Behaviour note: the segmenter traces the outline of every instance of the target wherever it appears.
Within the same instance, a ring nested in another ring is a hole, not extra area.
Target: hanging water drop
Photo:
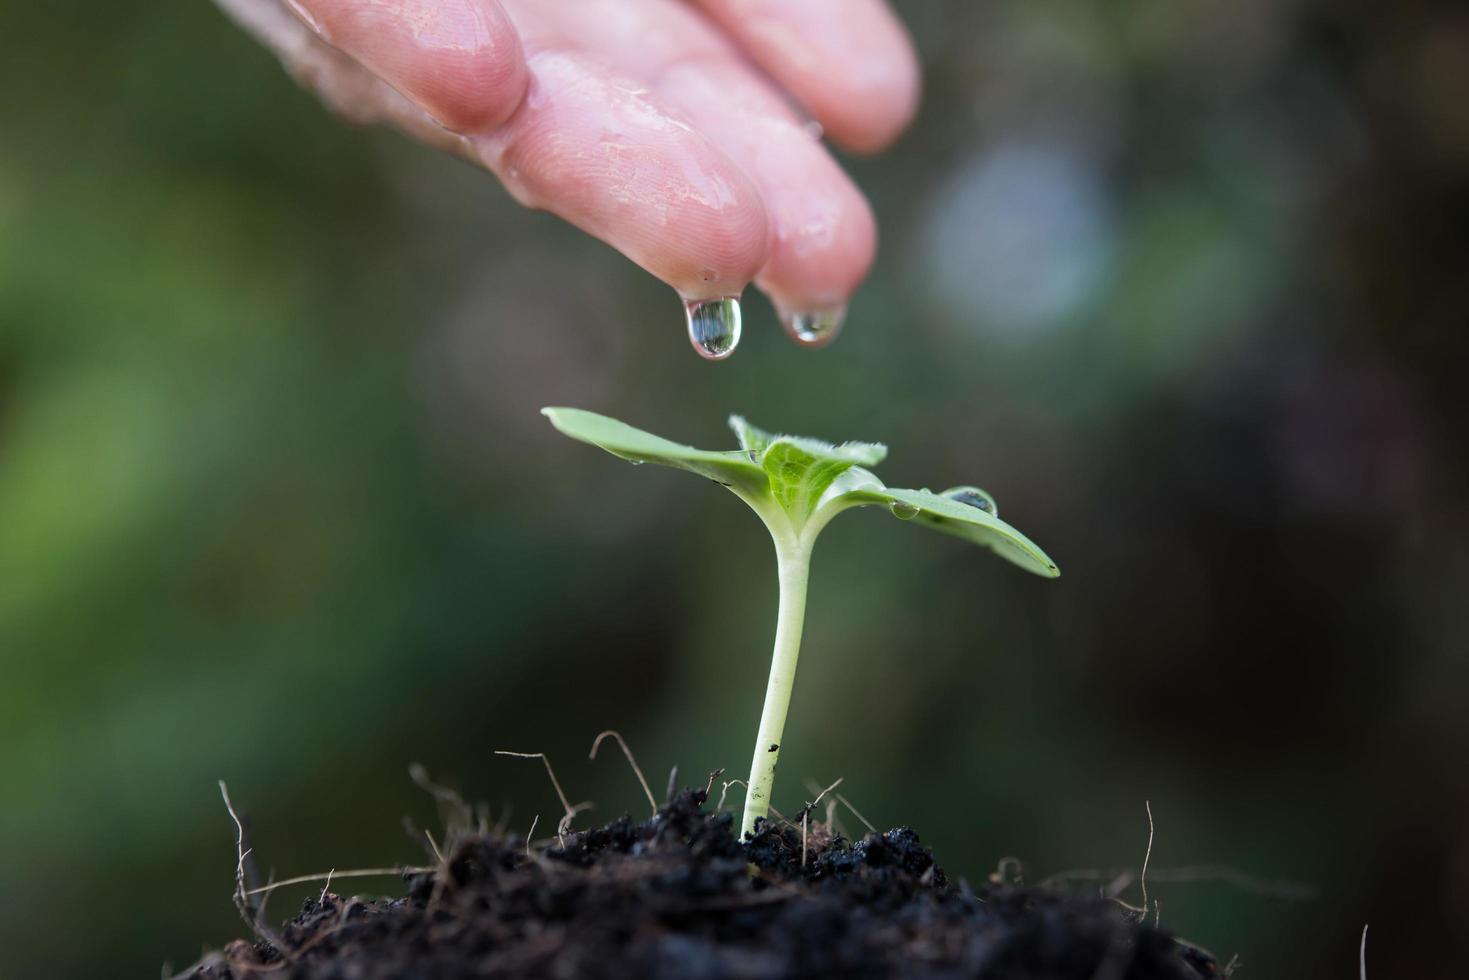
[[[783,325],[790,336],[803,346],[812,347],[820,347],[829,343],[837,336],[845,319],[846,309],[843,305],[829,309],[801,312],[793,312],[781,311],[780,316]]]
[[[915,505],[910,504],[899,501],[893,501],[890,506],[891,514],[901,520],[911,520],[919,514],[920,508]]]
[[[722,360],[734,352],[741,338],[741,309],[738,297],[723,297],[714,299],[685,301],[685,306],[689,338],[697,353],[708,360]]]
[[[976,487],[968,486],[960,486],[944,491],[943,496],[960,503],[973,507],[994,516],[998,516],[998,508],[993,498],[986,492]]]

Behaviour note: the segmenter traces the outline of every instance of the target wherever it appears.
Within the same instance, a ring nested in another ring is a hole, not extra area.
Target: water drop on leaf
[[[910,520],[919,514],[920,508],[914,505],[904,503],[897,501],[893,501],[890,507],[892,514],[900,520]]]
[[[724,297],[715,299],[686,301],[685,305],[689,338],[697,353],[708,360],[721,360],[733,353],[739,343],[741,335],[741,309],[738,297]]]
[[[976,487],[962,486],[946,490],[942,495],[954,501],[968,505],[994,516],[998,516],[998,508],[994,500],[990,495]]]

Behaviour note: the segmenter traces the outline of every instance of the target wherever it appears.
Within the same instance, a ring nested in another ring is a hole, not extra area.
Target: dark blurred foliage
[[[585,761],[594,733],[620,727],[657,783],[676,762],[686,783],[747,765],[774,615],[773,560],[759,523],[719,489],[667,471],[637,470],[556,436],[535,411],[554,402],[595,408],[700,446],[727,443],[726,413],[802,433],[889,442],[883,475],[898,485],[978,483],[1063,566],[1053,584],[873,512],[845,517],[823,536],[777,806],[798,806],[804,777],[835,779],[873,821],[915,825],[955,875],[979,876],[1016,854],[1033,878],[1069,868],[1138,866],[1155,815],[1154,870],[1210,863],[1316,884],[1317,900],[1295,904],[1212,883],[1154,884],[1163,922],[1259,977],[1353,977],[1360,929],[1370,921],[1372,976],[1446,976],[1469,911],[1469,508],[1469,393],[1469,13],[1451,3],[912,2],[904,5],[928,66],[926,103],[914,131],[885,158],[851,162],[882,221],[882,255],[839,343],[820,354],[795,349],[752,294],[743,349],[727,364],[704,364],[686,347],[676,298],[605,247],[511,203],[488,177],[393,136],[337,124],[206,2],[52,2],[0,17],[0,597],[0,972],[7,976],[153,975],[241,932],[229,903],[234,840],[214,784],[222,776],[254,819],[256,855],[279,875],[422,859],[400,816],[432,827],[433,806],[405,775],[415,759],[524,829],[557,811],[540,769],[492,749],[546,750],[593,820],[640,807],[637,785],[615,757]]]

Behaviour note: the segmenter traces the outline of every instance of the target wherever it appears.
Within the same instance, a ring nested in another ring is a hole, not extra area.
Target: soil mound
[[[653,818],[640,824],[625,817],[598,829],[567,834],[564,846],[528,853],[523,837],[465,834],[448,849],[440,872],[408,877],[406,897],[379,903],[331,895],[310,899],[271,941],[237,941],[186,974],[193,980],[473,980],[543,977],[571,980],[774,980],[819,977],[1016,980],[1195,980],[1220,976],[1211,956],[1143,923],[1115,902],[989,883],[975,887],[950,881],[914,832],[904,827],[850,842],[815,824],[802,842],[801,830],[766,822],[749,843],[734,840],[730,815],[707,813],[703,790],[680,793]]]

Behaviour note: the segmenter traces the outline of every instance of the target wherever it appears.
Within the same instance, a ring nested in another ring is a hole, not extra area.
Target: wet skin
[[[614,247],[690,301],[736,296],[752,281],[771,298],[793,338],[814,347],[833,337],[849,298],[870,269],[876,245],[875,223],[867,202],[823,144],[822,136],[853,152],[876,152],[895,139],[913,115],[919,94],[918,67],[909,37],[882,0],[216,0],[337,110],[358,120],[385,121],[488,168],[521,203],[552,212]]]

